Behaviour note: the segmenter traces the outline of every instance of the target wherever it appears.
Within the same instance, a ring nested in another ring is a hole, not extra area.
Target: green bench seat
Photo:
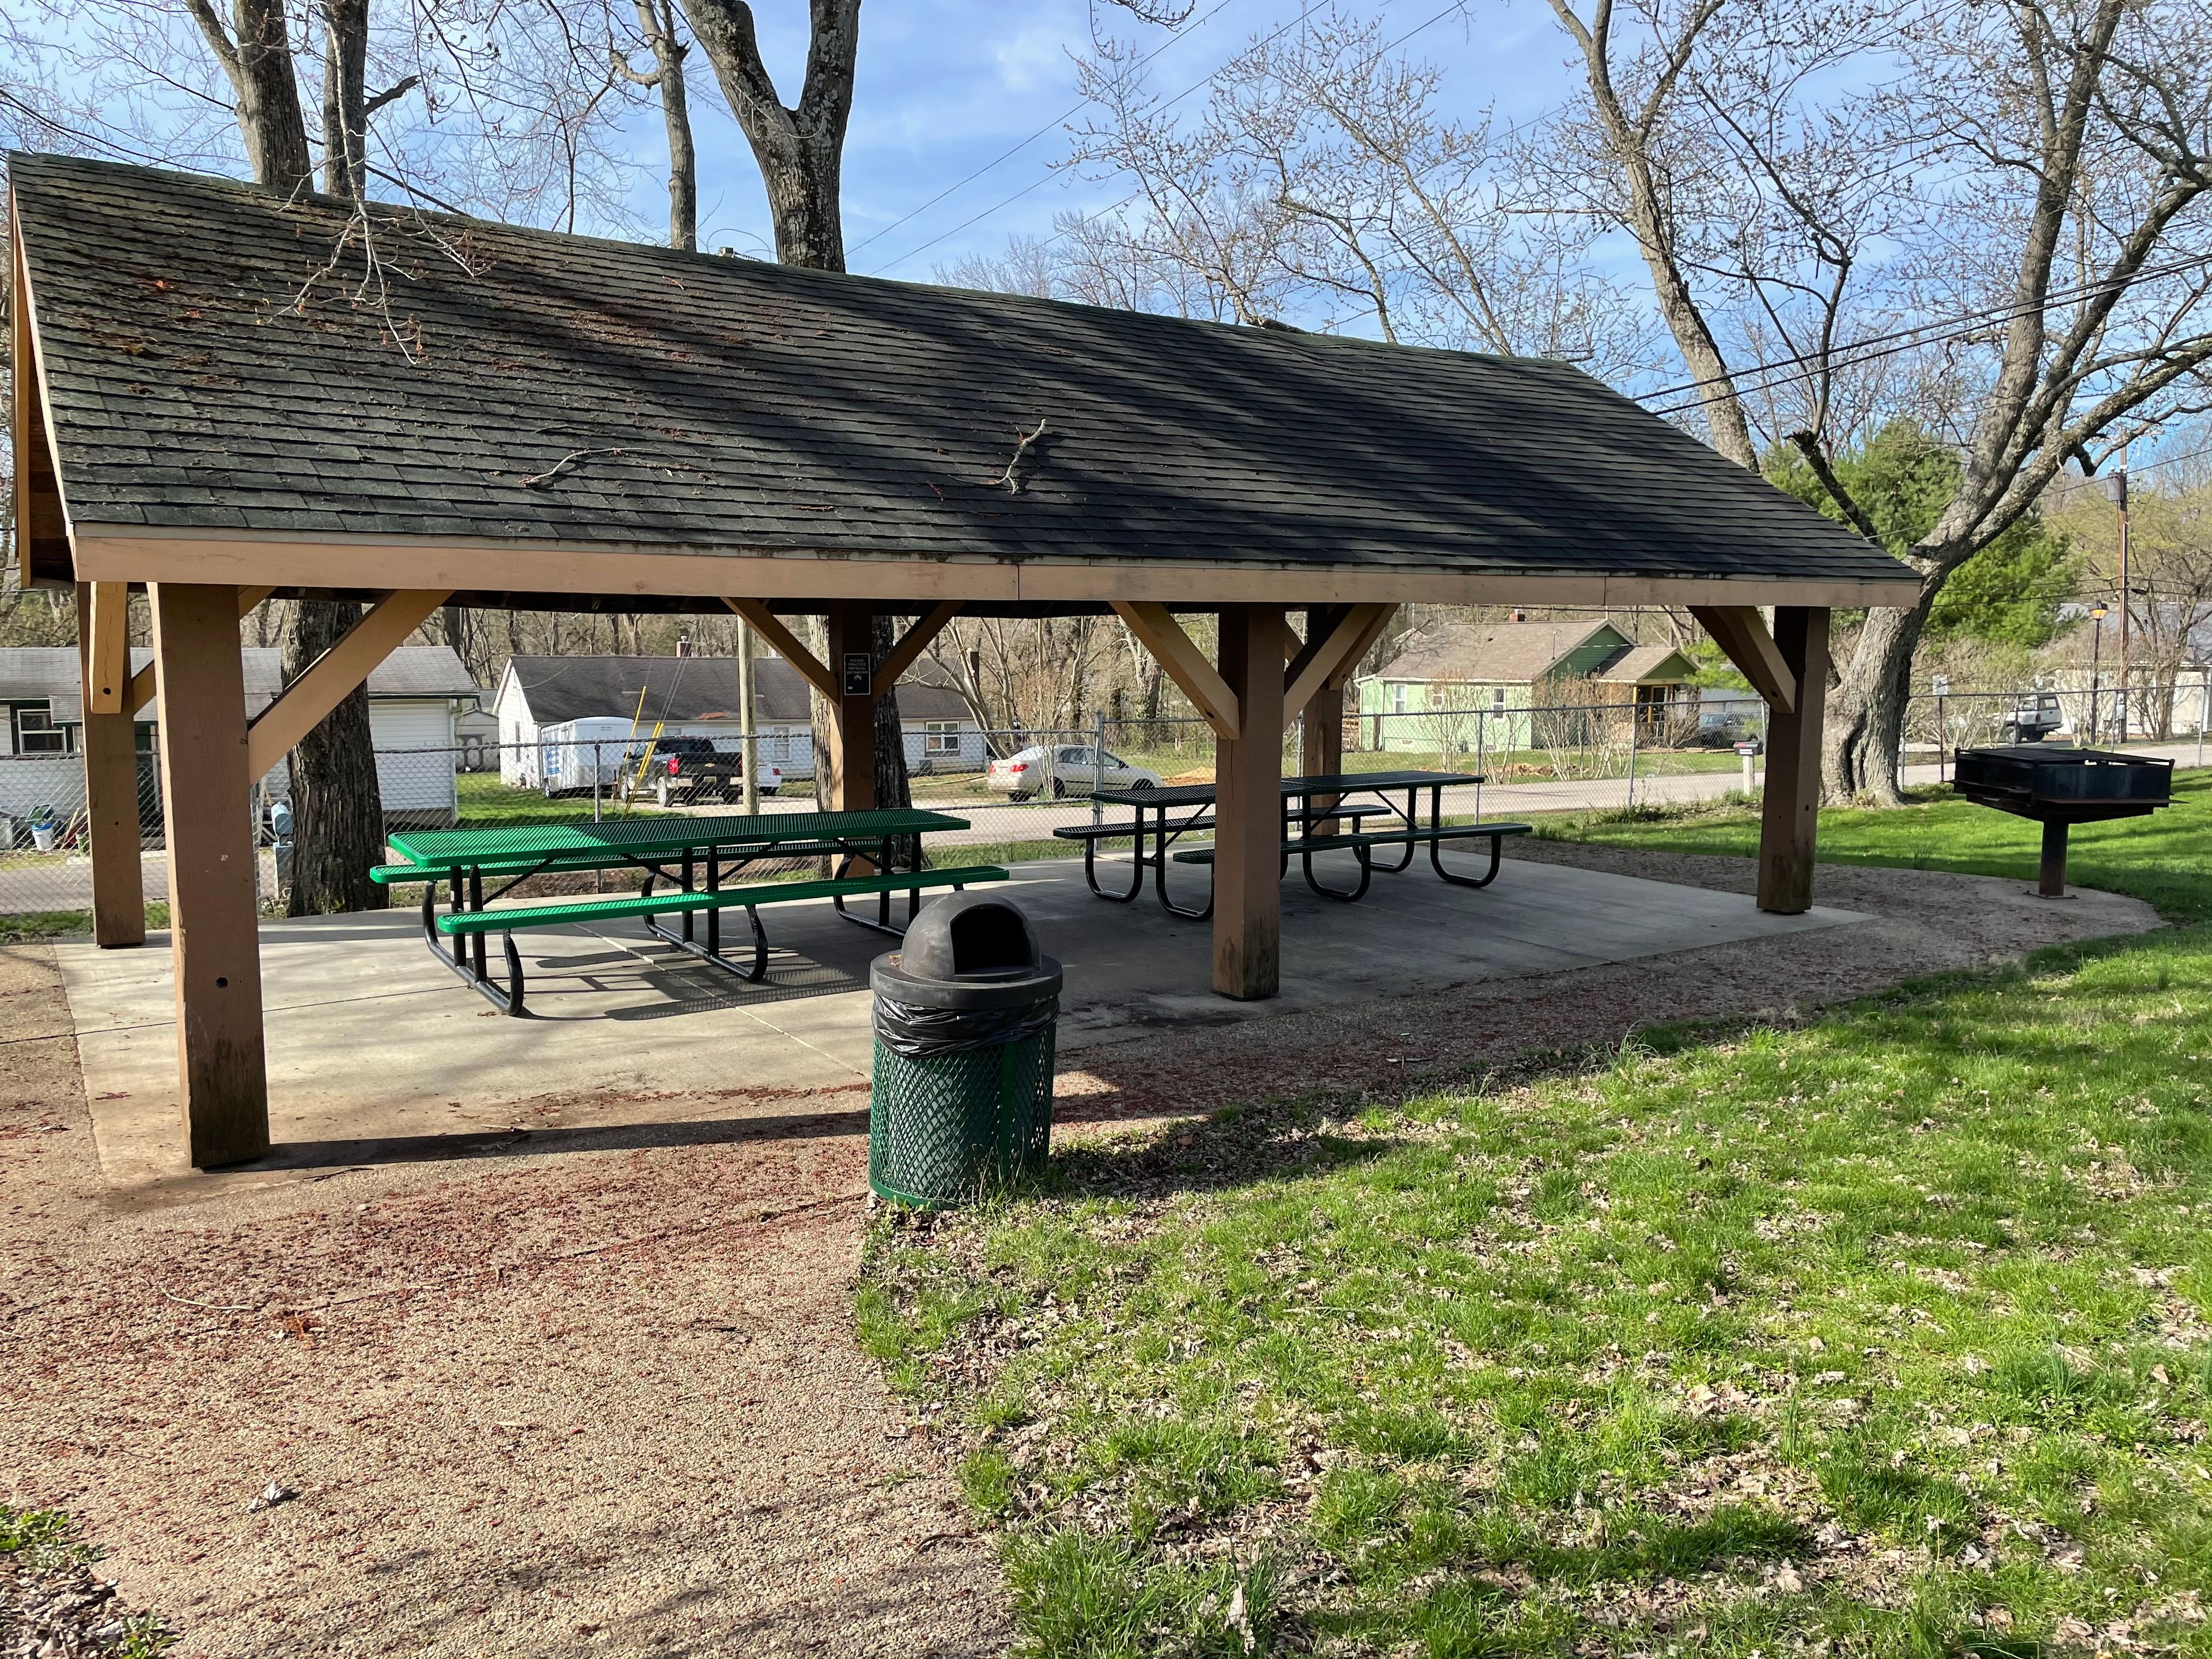
[[[503,936],[507,983],[502,990],[484,970],[481,945],[477,947],[472,982],[505,1012],[519,1017],[525,1011],[525,977],[513,935],[515,929],[643,916],[649,932],[757,983],[766,977],[768,940],[757,913],[757,907],[829,897],[842,913],[844,898],[888,895],[1007,880],[1010,872],[996,866],[975,866],[838,878],[769,883],[708,890],[678,890],[650,895],[550,900],[441,915],[434,923],[438,933],[459,940],[496,933]],[[744,908],[751,929],[754,947],[750,968],[731,961],[720,952],[719,921],[722,910]],[[665,915],[685,917],[684,933],[679,936],[659,926],[655,919]],[[708,933],[703,947],[690,937],[690,917],[704,915]]]
[[[1010,872],[997,866],[981,866],[833,879],[772,883],[713,890],[672,891],[653,895],[538,901],[520,905],[441,915],[436,930],[447,936],[512,931],[517,926],[553,926],[615,917],[692,913],[831,897],[868,896],[1007,879]]]

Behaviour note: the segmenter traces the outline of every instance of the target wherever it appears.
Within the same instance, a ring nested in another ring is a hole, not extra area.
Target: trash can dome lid
[[[1012,901],[993,893],[970,891],[939,898],[925,908],[905,932],[899,952],[899,965],[905,974],[919,979],[959,982],[981,982],[1035,975],[1043,960],[1025,915]]]

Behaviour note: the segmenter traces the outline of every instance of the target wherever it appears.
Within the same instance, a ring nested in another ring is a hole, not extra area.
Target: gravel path
[[[16,1504],[68,1508],[113,1553],[102,1571],[184,1632],[184,1655],[986,1654],[1007,1635],[999,1576],[927,1433],[887,1399],[877,1365],[854,1345],[849,1297],[862,1228],[864,1096],[798,1103],[732,1090],[763,1116],[821,1112],[820,1133],[670,1145],[343,1171],[309,1184],[206,1188],[158,1208],[118,1209],[100,1193],[64,1000],[46,951],[0,949],[0,1421],[7,1426],[0,1488]],[[2045,904],[2008,880],[1826,866],[1821,902],[1875,914],[1877,921],[1516,983],[1483,982],[1335,1010],[1176,1029],[1084,1050],[1060,1091],[1070,1125],[1114,1125],[1316,1087],[1399,1095],[1540,1049],[1607,1042],[1649,1022],[1795,1012],[1930,971],[1986,964],[2051,942],[2154,926],[2147,907],[2101,894]],[[1537,843],[1517,855],[1748,891],[1750,863]],[[668,1118],[732,1115],[732,1104],[672,1093]]]
[[[44,951],[0,951],[0,1489],[16,1504],[69,1508],[112,1553],[101,1570],[183,1632],[185,1655],[992,1654],[1004,1647],[1003,1595],[994,1563],[932,1444],[887,1398],[878,1365],[854,1345],[850,1301],[863,1211],[865,1142],[851,1134],[382,1169],[129,1213],[103,1203],[62,994]],[[251,1509],[271,1483],[297,1495]]]

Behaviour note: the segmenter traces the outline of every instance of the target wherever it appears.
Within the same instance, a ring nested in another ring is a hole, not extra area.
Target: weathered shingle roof
[[[648,656],[516,656],[508,660],[536,723],[544,726],[586,718],[631,717],[639,711],[648,727],[658,720],[681,722],[740,718],[739,665],[734,658]],[[756,721],[805,724],[809,720],[809,687],[795,670],[781,658],[764,657],[756,659]],[[902,720],[969,720],[966,706],[951,689],[927,683],[926,667],[902,680],[896,690]]]
[[[1228,567],[1358,568],[1481,573],[1894,580],[1894,561],[1567,365],[1246,328],[775,266],[375,207],[358,222],[327,198],[286,201],[238,184],[82,159],[16,155],[9,162],[69,512],[76,526],[211,526],[258,532],[449,536],[723,552],[871,552],[928,559],[1206,561]],[[485,574],[484,589],[528,590],[527,552]],[[1002,483],[1018,441],[1043,420],[1012,494]],[[383,280],[363,277],[369,242]]]

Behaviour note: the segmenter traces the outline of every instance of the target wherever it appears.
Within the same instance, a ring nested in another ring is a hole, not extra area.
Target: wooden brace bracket
[[[131,677],[128,694],[128,706],[135,717],[154,701],[157,687],[155,663],[149,659],[146,665]],[[275,591],[271,586],[253,586],[239,588],[239,615],[241,621]]]
[[[822,696],[836,704],[841,698],[839,684],[830,672],[766,605],[757,600],[725,597],[724,603],[774,647]]]
[[[389,593],[292,682],[247,727],[248,777],[258,781],[307,736],[450,595],[447,591],[408,590]],[[241,603],[257,590],[241,589]]]
[[[1144,644],[1221,738],[1234,741],[1240,736],[1240,712],[1237,696],[1165,607],[1155,602],[1134,602],[1111,600],[1112,608]]]
[[[1285,730],[1289,729],[1314,696],[1357,662],[1395,606],[1388,605],[1354,605],[1326,635],[1308,641],[1287,667],[1284,708]]]
[[[943,629],[963,608],[957,601],[939,604],[909,627],[875,672],[871,695],[878,701],[889,693]]]
[[[1795,713],[1798,694],[1797,682],[1755,606],[1692,606],[1692,613],[1773,710],[1784,714]]]

